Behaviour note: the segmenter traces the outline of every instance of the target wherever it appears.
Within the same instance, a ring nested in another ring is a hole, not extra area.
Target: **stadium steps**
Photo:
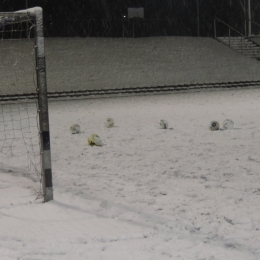
[[[147,87],[133,88],[118,88],[110,89],[88,90],[71,91],[53,92],[48,92],[48,100],[60,99],[83,98],[93,98],[119,96],[143,95],[156,94],[161,94],[178,92],[201,91],[219,90],[232,89],[237,89],[254,88],[260,86],[260,80],[253,81],[243,81],[225,82],[203,83],[184,84],[180,85],[160,86]],[[25,94],[20,94],[0,95],[0,102],[13,102],[19,100],[24,100],[26,103],[29,100],[37,99],[37,93],[23,93]]]
[[[248,38],[240,36],[238,37],[217,37],[216,39],[226,45],[227,45],[236,51],[244,55],[255,59],[260,60],[260,46]]]

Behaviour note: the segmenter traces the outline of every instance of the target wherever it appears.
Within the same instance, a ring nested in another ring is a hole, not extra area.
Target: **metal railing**
[[[231,48],[231,32],[234,32],[236,35],[236,37],[240,37],[240,49],[243,54],[244,54],[244,43],[245,35],[244,35],[240,32],[235,29],[223,21],[216,17],[214,19],[214,37],[219,40],[217,34],[217,23],[221,23],[222,24],[227,28],[228,28],[228,44]],[[221,41],[225,43],[227,42]],[[221,36],[223,36],[222,34]]]
[[[255,26],[256,24],[256,26],[259,30],[258,36],[260,33],[260,24],[250,19],[245,19],[252,24],[252,22]],[[249,37],[254,36],[250,33],[248,36]],[[251,27],[251,31],[252,31],[252,27],[250,26]]]

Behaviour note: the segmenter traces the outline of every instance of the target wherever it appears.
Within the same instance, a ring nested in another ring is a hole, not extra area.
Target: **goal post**
[[[35,66],[33,74],[31,77],[36,77],[34,89],[36,103],[37,115],[36,119],[38,120],[37,124],[39,133],[39,143],[40,171],[42,186],[42,193],[45,203],[53,199],[52,171],[51,160],[50,138],[49,125],[48,102],[47,93],[46,68],[45,59],[43,25],[42,7],[29,8],[29,9],[12,12],[0,12],[0,31],[2,34],[2,38],[0,41],[4,42],[9,40],[13,41],[17,40],[17,36],[14,40],[12,37],[15,34],[20,33],[20,37],[24,39],[34,37],[34,62]],[[17,93],[14,87],[12,91],[12,98],[16,93],[20,98],[24,93],[30,91],[22,87],[20,76],[15,75],[15,83],[12,83],[12,78],[10,75],[11,72],[6,72],[6,68],[1,69],[7,74],[6,79],[7,84],[3,83],[3,89],[13,88],[14,85],[17,86]],[[8,125],[6,117],[4,113],[7,109],[5,108],[2,113],[3,132],[9,134],[5,127]],[[27,68],[15,69],[15,65],[21,61],[17,58],[14,65],[9,67],[16,73],[20,75],[20,71],[24,72]],[[1,101],[2,103],[10,101],[8,98],[8,91],[3,93]],[[19,54],[19,50],[14,53],[13,46],[9,53],[13,52],[11,56],[19,55],[27,58],[28,54]],[[6,52],[6,46],[11,46],[13,42],[8,42],[8,43],[0,47],[1,52]],[[26,86],[29,86],[27,75],[22,75],[26,78],[23,81]],[[14,116],[13,108],[9,109],[12,120],[13,120]],[[15,127],[10,131],[13,131],[21,128],[22,132],[25,127],[21,126],[20,128]],[[24,36],[25,26],[28,31],[28,23],[30,27],[29,34],[27,30]],[[21,119],[21,111],[18,111],[21,124],[24,118]],[[12,121],[9,125],[15,125]],[[14,135],[12,142],[16,137]],[[6,32],[4,28],[8,28]],[[2,142],[6,143],[6,139]],[[5,76],[3,81],[5,83]],[[25,138],[24,134],[21,135]]]

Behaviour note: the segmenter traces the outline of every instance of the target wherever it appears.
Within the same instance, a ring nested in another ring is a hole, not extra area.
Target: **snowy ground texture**
[[[28,158],[24,147],[15,142],[13,149],[5,154],[0,154],[0,260],[7,260],[122,260],[160,260],[166,259],[189,260],[260,260],[260,172],[260,120],[260,89],[251,89],[112,98],[57,101],[49,102],[54,194],[54,201],[42,204],[42,198],[38,198],[40,183],[38,176],[27,168]],[[46,55],[48,86],[50,91],[94,88],[133,87],[189,83],[218,82],[260,79],[260,62],[245,57],[212,39],[177,37],[138,39],[47,39],[46,44]],[[14,61],[6,61],[0,70],[9,67],[15,72],[14,77],[3,71],[3,84],[8,81],[8,86],[22,86],[22,92],[34,84],[22,78],[31,74],[27,70],[30,66],[22,61],[27,54],[14,54]],[[235,122],[235,129],[222,131],[209,131],[208,126],[213,119],[220,123],[229,118]],[[103,147],[92,147],[87,144],[87,138],[92,134],[98,134],[104,143]],[[71,124],[80,124],[81,134],[70,134]],[[114,128],[107,128],[103,125],[109,116],[115,120]],[[171,129],[160,129],[158,122],[162,119],[167,120]],[[32,120],[36,111],[33,104],[28,104],[28,114]],[[7,114],[15,117],[13,108],[6,106]],[[0,125],[9,124],[5,119]]]
[[[257,60],[246,57],[215,40],[211,38],[189,37],[149,37],[145,38],[46,38],[46,62],[48,70],[48,90],[53,91],[120,88],[152,86],[158,86],[193,83],[206,83],[235,81],[256,80],[260,80],[260,66]]]
[[[22,159],[15,161],[13,157],[8,156],[0,162],[1,175],[0,194],[0,258],[6,260],[88,259],[95,260],[149,260],[167,259],[198,260],[260,260],[260,208],[259,204],[260,192],[260,123],[259,119],[260,107],[260,89],[249,89],[164,95],[49,102],[50,116],[54,193],[54,201],[43,204],[40,199],[36,199],[39,183],[35,175],[22,166]],[[222,131],[209,131],[208,126],[211,120],[217,120],[221,124],[228,117],[235,122],[235,129]],[[104,143],[103,147],[92,147],[87,145],[88,136],[94,133],[98,134]],[[68,129],[73,122],[81,125],[81,133],[72,135]],[[105,128],[104,122],[109,116],[115,120],[115,128]],[[159,129],[158,122],[162,119],[167,120],[171,129]]]
[[[156,86],[165,86],[181,84],[256,80],[260,80],[260,66],[259,61],[246,57],[215,40],[211,38],[185,37],[149,37],[145,38],[49,38],[45,39],[48,90],[52,92],[94,89],[105,89]],[[34,61],[34,42],[22,41],[0,41],[0,49],[5,50],[0,52],[0,60],[3,61],[0,65],[1,85],[0,94],[8,94],[23,93],[30,93],[35,91],[35,79],[31,76],[35,73]],[[7,68],[11,69],[12,73],[7,73]]]

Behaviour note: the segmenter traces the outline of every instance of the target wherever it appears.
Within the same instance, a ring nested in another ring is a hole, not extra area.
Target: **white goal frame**
[[[36,76],[37,81],[36,84],[36,93],[38,105],[40,145],[41,163],[42,191],[43,191],[44,203],[53,200],[52,172],[51,161],[50,136],[49,127],[49,118],[48,107],[47,88],[46,73],[45,56],[44,45],[43,24],[42,7],[35,7],[27,9],[14,12],[0,12],[0,24],[3,28],[7,24],[13,24],[18,23],[22,21],[32,21],[34,29],[35,46]]]

